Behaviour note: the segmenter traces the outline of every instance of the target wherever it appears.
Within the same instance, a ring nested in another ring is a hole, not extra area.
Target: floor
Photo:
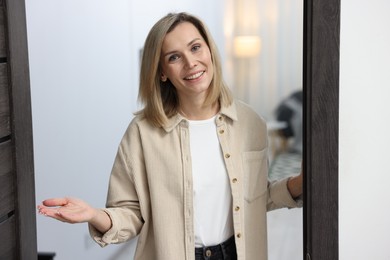
[[[281,209],[269,212],[268,213],[268,251],[269,256],[268,260],[299,260],[303,259],[303,235],[302,208],[297,209]],[[277,155],[270,165],[270,180],[277,179],[296,174],[300,171],[301,161],[301,155],[294,153],[284,153]]]

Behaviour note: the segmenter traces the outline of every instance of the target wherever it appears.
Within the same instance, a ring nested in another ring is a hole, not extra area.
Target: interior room
[[[225,80],[238,99],[246,100],[268,123],[270,179],[286,176],[285,167],[292,171],[301,157],[293,158],[290,165],[287,159],[303,150],[305,177],[304,208],[268,212],[269,248],[270,259],[390,260],[389,246],[390,212],[387,200],[390,196],[389,182],[388,149],[390,82],[388,71],[390,56],[389,1],[318,0],[304,1],[303,38],[303,96],[304,138],[302,147],[294,129],[299,127],[299,121],[282,122],[299,110],[295,98],[299,97],[302,69],[300,49],[302,19],[292,15],[302,12],[302,5],[291,0],[189,1],[117,1],[87,0],[83,1],[1,0],[0,6],[0,232],[5,237],[0,244],[0,259],[36,259],[37,251],[48,259],[131,259],[137,241],[101,249],[91,239],[86,225],[69,225],[43,217],[37,211],[37,205],[45,198],[69,196],[82,198],[95,207],[103,207],[107,196],[107,183],[121,136],[140,105],[137,100],[140,51],[147,32],[156,20],[170,11],[189,11],[205,21],[216,41],[221,55]],[[286,21],[289,30],[282,29]]]
[[[302,91],[303,1],[244,0],[240,1],[159,1],[155,0],[137,1],[53,1],[44,0],[38,1],[27,0],[26,4],[33,120],[36,193],[37,203],[48,197],[67,196],[81,197],[96,207],[103,207],[105,202],[109,175],[120,138],[138,107],[139,57],[146,35],[153,24],[161,17],[169,12],[185,11],[199,16],[207,25],[217,44],[223,64],[224,78],[236,97],[252,106],[268,123],[270,180],[299,173],[302,149],[302,101],[291,96]],[[55,259],[128,259],[134,253],[135,241],[102,249],[90,239],[86,225],[66,225],[37,216],[38,252],[55,252]],[[269,260],[302,259],[302,209],[284,209],[268,213]]]

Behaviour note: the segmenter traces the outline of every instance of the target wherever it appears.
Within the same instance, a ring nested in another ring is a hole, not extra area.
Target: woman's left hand
[[[300,174],[296,176],[292,177],[288,180],[287,185],[289,191],[292,197],[295,198],[299,197],[303,192],[303,174],[304,176],[303,169],[303,164],[302,162],[301,170]]]

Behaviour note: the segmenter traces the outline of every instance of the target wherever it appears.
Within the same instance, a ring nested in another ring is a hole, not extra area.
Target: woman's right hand
[[[63,222],[72,223],[76,223],[89,222],[98,215],[98,210],[92,207],[80,199],[74,198],[64,197],[66,198],[55,198],[44,200],[41,205],[37,207],[40,214],[56,219]]]
[[[76,198],[65,197],[63,198],[56,198],[44,200],[41,205],[37,207],[40,214],[56,219],[63,222],[70,223],[80,223],[87,222],[93,226],[102,233],[106,232],[111,228],[112,224],[111,218],[109,216],[105,211],[91,207],[90,205],[85,202],[81,200]]]

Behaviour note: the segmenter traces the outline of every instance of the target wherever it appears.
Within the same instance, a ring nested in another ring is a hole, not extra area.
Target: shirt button
[[[236,237],[239,238],[241,238],[241,233],[237,233]]]
[[[235,211],[239,211],[240,209],[239,205],[238,207],[237,205],[235,208]]]
[[[223,120],[223,117],[221,116],[220,115],[218,119],[221,121]]]
[[[223,129],[219,131],[220,134],[224,134],[224,130]]]
[[[230,154],[226,153],[228,154],[225,154],[225,158],[230,158]]]
[[[237,178],[233,178],[232,181],[233,183],[237,183],[238,179],[237,181]]]

